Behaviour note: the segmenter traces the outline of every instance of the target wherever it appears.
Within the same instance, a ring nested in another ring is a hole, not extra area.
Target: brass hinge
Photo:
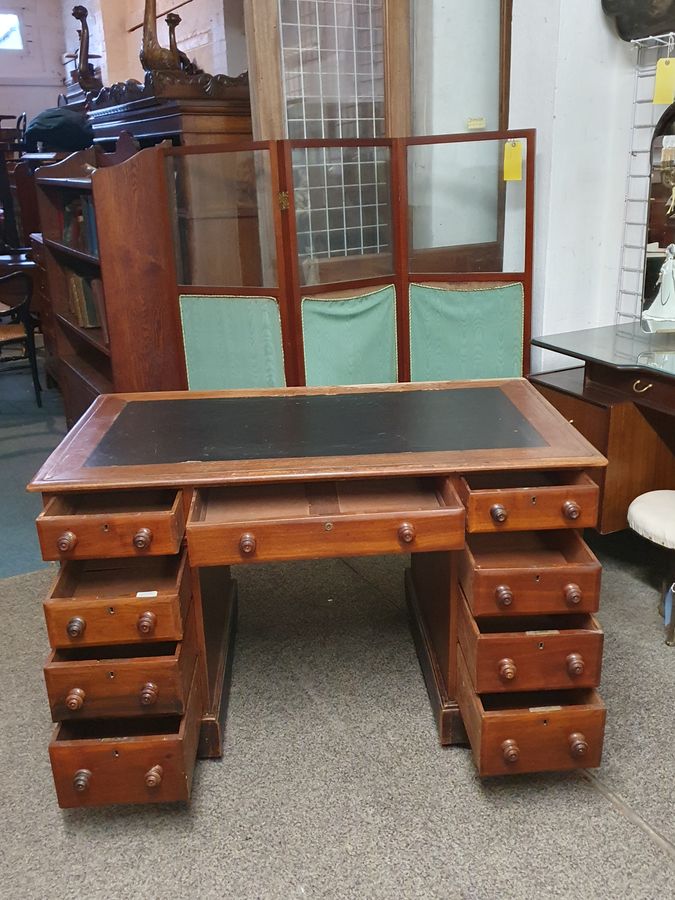
[[[278,194],[279,207],[281,211],[288,211],[290,204],[288,191],[280,191]]]

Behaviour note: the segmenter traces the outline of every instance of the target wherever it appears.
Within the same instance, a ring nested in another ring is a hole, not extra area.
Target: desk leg
[[[204,675],[207,683],[201,729],[197,754],[199,758],[214,758],[222,756],[225,730],[225,722],[229,697],[237,619],[237,583],[230,575],[229,567],[210,567],[193,570],[194,581],[198,586],[195,590],[195,601],[200,600],[203,626],[203,646],[206,665]]]
[[[438,730],[441,745],[468,743],[457,702],[454,698],[456,662],[456,616],[452,613],[457,597],[455,556],[449,552],[412,554],[412,564],[405,577],[406,599],[410,616],[411,630]]]

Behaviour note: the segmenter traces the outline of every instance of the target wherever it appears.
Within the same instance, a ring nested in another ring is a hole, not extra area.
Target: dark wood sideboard
[[[43,606],[52,650],[44,670],[52,718],[57,724],[49,750],[59,803],[62,807],[187,800],[196,757],[221,757],[236,618],[237,590],[230,566],[349,555],[412,554],[406,589],[414,638],[442,745],[469,741],[481,776],[599,766],[606,711],[598,695],[603,636],[594,615],[599,603],[600,565],[582,539],[581,529],[596,524],[599,488],[591,476],[606,460],[523,379],[505,381],[200,393],[121,394],[99,397],[45,463],[28,488],[43,494],[44,509],[36,522],[43,556],[62,565]]]
[[[639,321],[624,324],[540,337],[532,340],[532,344],[584,361],[585,365],[530,376],[531,383],[608,459],[608,468],[594,472],[600,488],[600,508],[598,530],[604,534],[627,528],[627,510],[632,500],[646,491],[675,488],[675,333],[648,334],[642,331]]]

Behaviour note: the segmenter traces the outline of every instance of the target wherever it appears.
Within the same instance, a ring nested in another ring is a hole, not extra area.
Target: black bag
[[[45,109],[31,120],[26,131],[25,139],[28,152],[36,152],[38,140],[43,143],[46,149],[66,151],[76,151],[84,149],[92,145],[94,138],[93,128],[82,113],[63,107]]]

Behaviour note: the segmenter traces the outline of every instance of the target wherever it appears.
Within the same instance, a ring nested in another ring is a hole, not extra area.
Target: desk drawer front
[[[185,524],[182,494],[175,491],[129,491],[115,493],[60,495],[52,497],[36,521],[43,559],[58,560],[152,556],[178,553],[180,549]]]
[[[541,534],[534,533],[493,535],[478,535],[469,539],[465,548],[459,555],[459,579],[474,617],[596,612],[599,601],[601,565],[576,532],[550,532]]]
[[[183,624],[191,596],[189,570],[185,553],[180,557],[139,560],[96,560],[66,563],[43,605],[50,643],[53,648],[77,647],[182,640]]]
[[[140,718],[125,720],[66,722],[57,726],[49,750],[59,805],[63,808],[116,804],[183,801],[189,799],[201,719],[201,698],[195,669],[186,710],[182,718],[170,716],[153,719]]]
[[[530,472],[518,473],[500,473],[477,473],[457,478],[457,490],[467,509],[467,532],[472,533],[485,533],[509,531],[572,528],[576,529],[594,526],[597,520],[599,488],[587,474],[545,473]]]
[[[419,552],[460,548],[464,540],[464,510],[450,483],[428,479],[393,479],[387,480],[297,485],[278,485],[235,487],[196,492],[186,528],[191,565],[224,564],[389,553]]]
[[[460,647],[458,655],[457,699],[480,776],[486,776],[599,767],[601,759],[606,713],[604,705],[595,691],[589,690],[528,694],[487,695],[481,698],[475,693],[463,654]]]
[[[190,613],[186,627],[185,640],[181,642],[157,643],[145,645],[141,648],[136,645],[126,645],[104,648],[97,654],[90,648],[53,651],[44,668],[44,674],[53,720],[160,715],[183,715],[197,654],[194,621],[194,613]]]
[[[527,620],[506,618],[474,620],[462,595],[458,607],[458,638],[474,688],[477,693],[496,693],[508,691],[555,690],[597,686],[600,682],[603,636],[597,621],[590,615],[543,617]]]

